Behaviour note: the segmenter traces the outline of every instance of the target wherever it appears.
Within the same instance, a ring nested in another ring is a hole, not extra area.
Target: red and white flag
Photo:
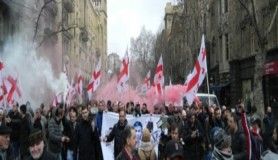
[[[162,57],[161,55],[155,71],[154,80],[154,84],[156,88],[156,92],[158,95],[162,95],[163,91],[164,83],[164,76],[163,72],[164,68],[162,58]]]
[[[145,92],[149,91],[147,90],[151,88],[151,80],[150,75],[151,77],[151,73],[149,70],[145,78],[143,83],[139,89],[139,92],[143,95],[147,93]]]
[[[118,74],[117,87],[117,91],[121,93],[122,92],[128,88],[128,84],[127,82],[129,79],[129,60],[128,53],[126,53],[124,58],[123,58],[121,66],[119,76]]]
[[[21,91],[20,91],[17,78],[14,78],[10,75],[5,79],[4,84],[4,85],[7,90],[7,100],[8,104],[13,104],[13,102],[19,100],[20,97],[21,99]]]
[[[6,87],[4,83],[4,81],[3,72],[2,74],[4,67],[4,63],[0,61],[0,103],[3,104],[4,98],[7,93],[7,91]]]
[[[80,73],[79,75],[78,73],[77,79],[76,90],[79,95],[82,95],[83,89],[83,78]]]
[[[53,100],[52,105],[54,107],[56,107],[60,104],[58,103],[62,103],[63,99],[63,92],[59,92],[61,93],[56,94]]]
[[[206,52],[204,34],[202,37],[200,50],[198,58],[195,63],[194,67],[193,72],[188,75],[185,83],[186,87],[185,95],[187,99],[187,103],[190,105],[193,103],[194,99],[196,96],[198,89],[201,85],[206,75],[207,71]]]
[[[90,82],[87,87],[87,91],[89,99],[90,101],[92,97],[92,93],[96,91],[100,84],[101,72],[101,62],[100,60],[98,64],[97,64],[96,68],[93,73],[91,78]]]

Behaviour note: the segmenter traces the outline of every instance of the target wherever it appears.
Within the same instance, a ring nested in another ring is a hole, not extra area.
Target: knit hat
[[[215,147],[220,150],[226,148],[231,147],[231,136],[228,135],[223,129],[218,127],[214,127],[212,130],[212,136],[214,144]]]
[[[143,129],[142,142],[150,142],[151,138],[151,135],[148,129],[146,128]]]
[[[39,142],[43,141],[43,135],[41,130],[36,128],[32,128],[29,136],[29,146],[33,146],[35,144],[39,143]]]

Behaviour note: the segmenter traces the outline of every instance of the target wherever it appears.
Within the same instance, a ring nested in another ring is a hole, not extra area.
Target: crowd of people
[[[103,160],[103,153],[101,147],[101,142],[107,143],[114,141],[114,158],[118,160],[194,160],[199,160],[203,159],[210,160],[246,160],[249,156],[252,160],[265,159],[278,159],[278,144],[277,135],[278,127],[275,123],[271,107],[267,107],[264,117],[259,117],[254,106],[250,112],[246,114],[244,105],[240,104],[233,108],[222,107],[214,105],[206,106],[193,104],[192,106],[185,105],[179,107],[171,105],[156,105],[151,113],[160,115],[162,120],[160,140],[158,146],[158,152],[154,150],[156,146],[151,139],[152,135],[152,127],[146,126],[143,130],[140,144],[136,144],[136,130],[127,123],[126,114],[131,114],[137,117],[146,114],[150,114],[146,103],[143,104],[131,102],[124,104],[120,102],[102,101],[92,101],[85,105],[78,105],[68,106],[61,104],[57,107],[52,107],[46,108],[43,104],[33,112],[30,103],[20,105],[15,102],[11,108],[0,108],[0,160],[23,160],[27,159],[54,160]],[[102,138],[101,133],[103,114],[105,111],[116,112],[119,116],[119,121],[114,124],[112,131]],[[248,139],[250,139],[251,146],[248,147]],[[244,119],[246,115],[247,123],[245,123]]]

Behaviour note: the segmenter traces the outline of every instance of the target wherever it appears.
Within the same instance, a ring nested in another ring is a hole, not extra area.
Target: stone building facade
[[[209,1],[199,0],[187,0],[174,5],[166,4],[165,15],[165,27],[158,39],[161,46],[156,47],[159,52],[164,45],[165,56],[173,57],[170,63],[179,63],[179,60],[186,59],[185,63],[174,69],[176,76],[181,67],[186,70],[181,71],[185,76],[192,70],[194,62],[199,51],[201,35],[204,33],[206,37],[208,71],[210,87],[210,91],[216,94],[219,98],[221,104],[233,106],[241,99],[248,105],[254,105],[253,100],[255,65],[255,57],[260,51],[256,34],[250,17],[248,17],[246,11],[239,2],[239,0],[232,1],[226,0]],[[278,94],[277,89],[278,85],[277,83],[278,63],[277,59],[278,55],[277,51],[278,45],[278,17],[276,14],[272,28],[266,37],[266,50],[265,73],[263,79],[264,101],[265,105],[277,104]],[[260,33],[265,33],[270,23],[276,8],[278,4],[276,0],[262,1],[258,0],[254,0],[255,11],[257,16],[259,29]],[[252,8],[250,1],[243,1],[248,9]],[[182,12],[178,12],[173,9],[178,7],[183,4]],[[206,91],[204,84],[200,91]],[[171,75],[169,71],[165,71],[169,75]]]
[[[248,16],[246,11],[238,1],[218,0],[220,1],[209,1],[207,13],[208,23],[206,27],[207,29],[207,41],[210,45],[210,76],[212,77],[211,82],[214,86],[215,91],[218,91],[222,100],[223,104],[229,104],[233,106],[241,99],[248,105],[255,105],[253,102],[254,94],[253,96],[254,86],[255,58],[256,54],[259,54],[260,50],[258,43],[258,39],[254,29],[252,19]],[[254,0],[256,14],[258,22],[259,31],[264,34],[269,26],[277,5],[278,5],[276,0],[264,1]],[[278,19],[276,15],[273,27],[267,37],[266,53],[266,64],[273,61],[277,62],[278,33]],[[265,105],[269,105],[273,98],[278,96],[278,92],[273,89],[278,87],[277,83],[265,83],[268,77],[277,77],[277,73],[273,73],[270,75],[264,75],[264,81],[263,81],[265,100]],[[252,4],[248,1],[245,5],[250,9]],[[274,88],[270,90],[267,88],[268,84]],[[224,99],[224,97],[228,97],[231,99]]]
[[[16,0],[10,1],[4,0],[0,0],[0,50],[3,46],[3,42],[15,34],[18,36],[26,37],[25,41],[35,42],[38,55],[49,59],[53,70],[57,77],[65,68],[70,79],[72,79],[75,75],[80,73],[84,76],[86,81],[89,81],[91,74],[97,63],[100,59],[103,63],[106,61],[107,53],[107,1],[105,0],[54,0]]]

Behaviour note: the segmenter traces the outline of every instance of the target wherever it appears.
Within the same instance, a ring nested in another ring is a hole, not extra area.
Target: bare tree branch
[[[37,35],[39,23],[39,21],[43,11],[47,6],[49,4],[52,2],[55,2],[55,0],[50,0],[46,2],[45,2],[41,9],[40,10],[38,17],[35,24],[35,30],[33,38],[33,43],[35,40]]]
[[[259,30],[258,24],[257,22],[257,18],[254,4],[254,0],[251,0],[252,9],[252,13],[248,8],[247,5],[242,2],[242,0],[238,0],[241,5],[246,11],[247,12],[247,16],[251,18],[252,20],[252,24],[256,33],[256,34],[258,38],[258,42],[260,46],[261,49],[266,42],[266,38],[262,36],[262,34]]]
[[[269,34],[272,28],[277,14],[278,10],[278,2],[277,2],[275,11],[272,18],[271,22],[267,30],[266,35]]]
[[[63,28],[57,31],[53,32],[44,38],[43,39],[39,44],[37,47],[38,48],[48,39],[55,35],[57,35],[59,33],[68,31],[72,29],[77,28],[77,25],[75,25],[67,28]]]

